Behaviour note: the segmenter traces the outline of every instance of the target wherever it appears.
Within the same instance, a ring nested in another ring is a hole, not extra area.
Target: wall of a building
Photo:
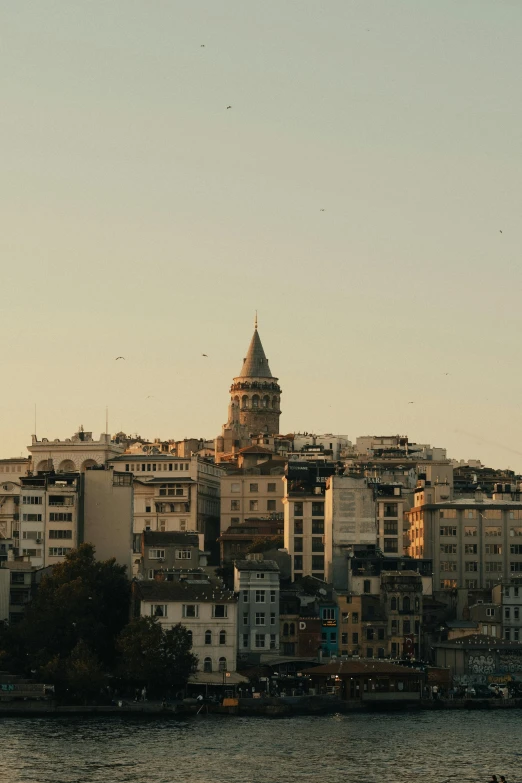
[[[133,534],[133,489],[131,477],[121,473],[116,473],[111,469],[106,470],[87,470],[84,475],[84,505],[82,541],[91,543],[95,546],[97,559],[104,560],[114,557],[118,564],[127,566],[128,574],[132,574],[131,565]]]

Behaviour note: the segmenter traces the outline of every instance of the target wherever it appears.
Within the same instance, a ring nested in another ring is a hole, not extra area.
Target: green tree
[[[12,663],[11,670],[25,674],[55,671],[57,676],[79,643],[83,642],[104,668],[111,669],[116,657],[115,640],[128,621],[130,601],[130,585],[125,573],[125,567],[117,565],[114,559],[96,562],[94,546],[83,543],[79,548],[68,554],[63,562],[53,567],[49,575],[44,576],[20,623],[10,629],[2,645]]]
[[[190,632],[180,623],[165,631],[155,617],[141,617],[132,620],[120,634],[117,645],[121,655],[119,671],[123,678],[135,686],[146,686],[151,694],[163,694],[167,691],[179,690],[185,686],[189,676],[196,670],[198,659],[191,651],[192,643]]]

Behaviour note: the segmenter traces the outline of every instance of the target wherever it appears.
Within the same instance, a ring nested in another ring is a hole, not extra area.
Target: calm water
[[[517,711],[497,712],[424,713],[420,714],[332,716],[315,718],[276,719],[200,717],[184,721],[134,721],[118,719],[65,720],[25,719],[0,719],[0,783],[174,783],[295,783],[399,783],[403,781],[441,783],[451,777],[458,781],[487,781],[492,772],[507,775],[509,783],[522,780],[522,712]]]

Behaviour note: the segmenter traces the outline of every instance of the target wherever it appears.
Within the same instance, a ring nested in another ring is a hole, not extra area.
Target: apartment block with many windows
[[[426,496],[426,488],[420,488],[415,494],[415,506],[407,513],[410,523],[410,555],[432,559],[434,590],[462,588],[491,588],[522,573],[522,501],[480,497],[435,503]]]
[[[522,641],[522,575],[504,581],[500,584],[494,587],[492,593],[494,602],[500,606],[500,610],[502,627],[502,638],[508,641]]]
[[[259,661],[263,655],[279,655],[280,609],[279,605],[280,587],[280,572],[276,561],[257,559],[257,555],[252,555],[251,559],[236,561],[234,569],[234,590],[238,597],[238,653],[244,660]]]

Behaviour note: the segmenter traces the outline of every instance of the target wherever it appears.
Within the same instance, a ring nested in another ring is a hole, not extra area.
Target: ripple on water
[[[121,719],[37,719],[3,720],[0,747],[0,783],[172,783],[180,780],[185,783],[346,783],[442,783],[452,777],[456,781],[487,781],[491,773],[504,774],[511,780],[522,779],[522,754],[520,750],[520,716],[518,712],[459,712],[410,714],[342,715],[274,720],[258,718],[223,719],[216,716],[201,716],[188,721],[128,721]]]

